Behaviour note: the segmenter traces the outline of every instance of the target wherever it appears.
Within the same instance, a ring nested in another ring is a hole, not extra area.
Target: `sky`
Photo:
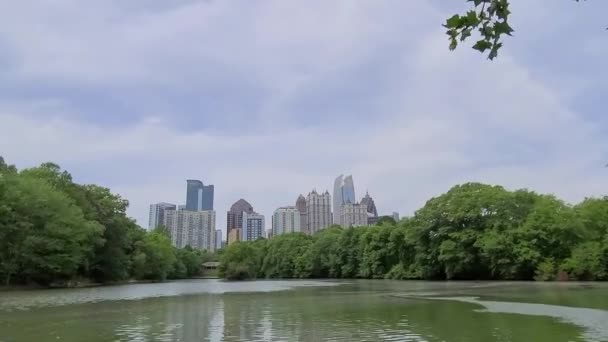
[[[464,0],[258,0],[104,0],[83,2],[79,0],[21,0],[0,3],[0,155],[21,169],[51,160],[70,172],[77,182],[103,185],[130,201],[129,214],[146,228],[149,204],[162,201],[184,204],[187,178],[214,185],[218,228],[225,229],[227,209],[241,197],[269,219],[278,206],[294,205],[299,193],[330,190],[338,174],[352,174],[358,199],[368,190],[382,214],[397,211],[406,216],[458,183],[476,181],[554,194],[571,203],[608,192],[608,120],[604,95],[608,93],[608,31],[608,2],[600,1],[512,0],[514,37],[506,40],[498,59],[491,62],[470,47],[471,42],[451,53],[441,24],[451,15],[470,8]]]

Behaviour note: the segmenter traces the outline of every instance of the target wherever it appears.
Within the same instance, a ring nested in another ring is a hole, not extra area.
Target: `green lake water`
[[[191,280],[158,284],[144,284],[77,289],[43,290],[0,292],[0,342],[35,341],[259,341],[362,341],[517,342],[608,341],[608,283],[432,282],[419,282],[372,280],[347,281],[279,281],[225,282],[217,280]]]

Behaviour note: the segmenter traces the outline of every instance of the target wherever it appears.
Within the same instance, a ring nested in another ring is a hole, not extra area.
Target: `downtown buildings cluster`
[[[320,193],[313,189],[307,196],[299,195],[293,205],[288,205],[277,208],[272,215],[271,229],[266,230],[266,221],[264,215],[255,212],[253,206],[243,198],[234,203],[226,213],[227,244],[239,241],[252,241],[262,238],[270,238],[280,234],[300,232],[311,235],[332,225],[338,225],[346,228],[376,224],[379,218],[378,212],[373,198],[368,193],[358,202],[356,198],[353,177],[340,175],[334,181],[333,196],[327,191]],[[204,185],[200,180],[187,180],[186,205],[177,205],[163,202],[150,205],[149,220],[149,230],[163,225],[169,233],[173,245],[179,248],[187,246],[212,251],[222,248],[225,243],[222,238],[222,229],[216,229],[216,213],[214,209],[214,185]],[[395,212],[391,215],[387,215],[399,221],[399,214]]]

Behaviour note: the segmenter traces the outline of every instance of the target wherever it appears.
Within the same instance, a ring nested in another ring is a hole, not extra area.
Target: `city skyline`
[[[268,215],[261,211],[255,211],[251,203],[242,198],[231,204],[228,210],[215,220],[216,224],[215,229],[222,232],[223,240],[227,243],[230,237],[234,240],[240,240],[243,236],[243,213],[254,214],[269,217],[270,227],[263,226],[263,235],[266,236],[266,231],[273,232],[275,220],[275,213],[280,209],[291,209],[299,211],[299,231],[308,234],[312,234],[332,224],[340,224],[343,215],[334,208],[335,200],[328,191],[318,193],[315,188],[305,196],[299,194],[293,206],[287,202],[272,209]],[[339,191],[341,200],[354,205],[359,203],[356,198],[354,183],[352,175],[345,176],[341,175],[334,180],[334,192]],[[186,204],[176,204],[164,202],[159,202],[150,205],[148,221],[158,220],[157,216],[162,218],[163,211],[161,210],[164,206],[175,207],[179,210],[188,210]],[[360,211],[357,207],[349,206],[349,215],[342,226],[361,226],[363,221],[356,216]],[[197,197],[200,201],[201,193],[198,189],[204,188],[203,182],[196,180],[186,180],[186,199],[191,198],[192,188],[196,189]],[[372,200],[370,209],[375,209],[374,201],[367,192],[360,205],[367,208],[368,204],[364,201]],[[310,200],[311,195],[316,198],[312,201],[321,201],[323,206],[320,213],[319,207],[311,209]],[[310,231],[308,217],[312,217],[314,222]],[[238,228],[240,232],[230,235],[230,229]],[[334,222],[336,215],[339,215],[338,223]],[[351,199],[355,199],[354,203],[351,203]],[[224,211],[219,207],[219,212]],[[148,229],[152,229],[149,223]],[[328,203],[326,198],[330,199]],[[327,214],[329,208],[329,216]]]

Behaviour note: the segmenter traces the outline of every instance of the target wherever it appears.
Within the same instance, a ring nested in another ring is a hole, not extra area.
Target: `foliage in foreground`
[[[19,171],[13,166],[7,165],[0,156],[0,285],[37,283],[41,285],[64,284],[83,279],[99,282],[112,282],[133,279],[164,280],[168,278],[186,278],[200,275],[200,264],[206,261],[215,260],[213,254],[187,248],[181,250],[173,247],[162,229],[147,233],[125,214],[129,203],[105,188],[94,185],[82,185],[74,183],[70,174],[51,163],[43,164],[39,167]]]
[[[488,52],[488,59],[492,60],[498,56],[498,51],[503,45],[502,39],[506,36],[511,36],[514,30],[510,25],[509,21],[511,13],[511,9],[509,0],[465,0],[474,6],[464,14],[456,14],[448,18],[443,26],[447,29],[446,33],[449,39],[449,49],[454,50],[461,43],[473,36],[477,39],[472,48],[482,53]],[[573,0],[576,2],[581,2],[581,0]]]
[[[526,190],[508,191],[501,187],[474,183],[454,187],[446,193],[430,200],[412,217],[396,224],[386,223],[377,226],[343,229],[339,227],[330,227],[311,237],[303,234],[285,234],[271,239],[237,243],[227,247],[219,274],[228,279],[271,278],[362,278],[429,279],[548,280],[564,279],[587,280],[608,280],[608,199],[588,199],[575,206],[570,206],[550,195],[541,195]]]

